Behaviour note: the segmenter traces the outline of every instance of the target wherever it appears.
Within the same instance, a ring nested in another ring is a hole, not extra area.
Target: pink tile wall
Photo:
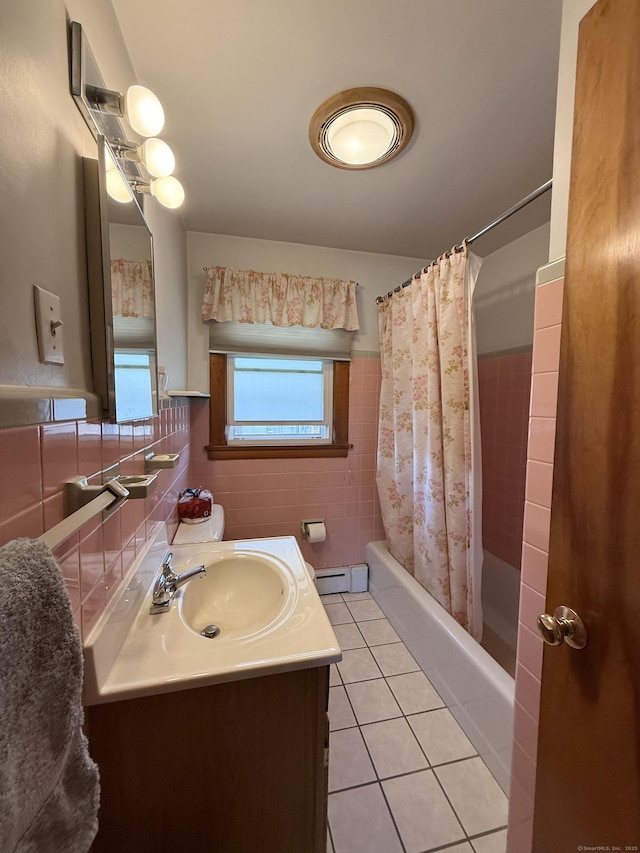
[[[209,402],[194,400],[192,404],[192,445],[190,486],[211,488],[216,502],[223,504],[226,520],[225,539],[290,535],[296,536],[305,557],[316,569],[364,563],[365,547],[370,540],[385,539],[375,483],[377,428],[380,381],[380,363],[378,358],[353,358],[350,371],[349,440],[354,445],[347,458],[268,460],[208,460],[204,448],[209,442]],[[327,530],[327,541],[311,545],[300,536],[300,519],[325,518]]]
[[[532,356],[531,351],[480,359],[478,364],[479,380],[479,396],[482,444],[483,512],[483,547],[515,568],[520,568],[525,494],[526,455]]]
[[[153,523],[166,520],[171,527],[177,525],[177,493],[186,486],[190,455],[190,419],[188,406],[163,410],[154,418],[133,425],[80,421],[36,425],[4,430],[0,434],[0,545],[19,537],[35,538],[64,518],[64,480],[79,474],[86,476],[90,482],[100,483],[102,470],[119,462],[121,474],[143,473],[145,452],[180,452],[180,462],[177,468],[160,471],[157,486],[149,499],[129,500],[104,521],[99,515],[54,551],[63,573],[76,621],[82,635],[86,636],[121,583]]]
[[[543,642],[536,631],[536,619],[545,609],[555,431],[558,385],[559,351],[564,278],[538,286],[536,290],[533,357],[525,504],[516,675],[514,740],[507,849],[508,853],[530,853],[532,845],[533,814]]]

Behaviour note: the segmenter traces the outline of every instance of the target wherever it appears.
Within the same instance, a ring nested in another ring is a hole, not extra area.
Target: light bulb
[[[149,138],[137,148],[140,160],[150,174],[155,177],[166,177],[170,175],[175,167],[175,158],[170,146],[160,139],[154,138]]]
[[[164,111],[160,102],[156,95],[144,86],[134,85],[127,90],[124,100],[124,113],[133,130],[145,137],[152,137],[158,134],[164,125]]]
[[[106,187],[108,195],[114,200],[120,203],[128,203],[132,201],[133,197],[131,192],[120,172],[117,168],[113,167],[106,169]]]
[[[394,123],[384,111],[373,108],[358,107],[344,112],[331,121],[327,129],[326,136],[330,150],[337,159],[347,164],[362,165],[375,162],[387,153],[393,145],[396,133]]]
[[[180,207],[184,201],[185,195],[184,190],[180,182],[172,176],[158,178],[150,182],[150,192],[158,201],[166,207],[174,209]]]

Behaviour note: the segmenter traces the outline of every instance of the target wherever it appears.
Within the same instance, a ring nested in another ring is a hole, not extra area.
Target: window
[[[228,415],[227,442],[272,445],[278,443],[330,443],[332,436],[332,362],[318,359],[300,358],[276,358],[227,356],[227,411]]]
[[[208,448],[209,458],[275,458],[347,455],[349,362],[315,358],[242,355],[211,353],[210,358],[211,380],[211,443]]]

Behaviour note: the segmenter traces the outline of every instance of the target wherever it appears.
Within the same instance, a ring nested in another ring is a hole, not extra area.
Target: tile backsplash
[[[90,483],[100,483],[103,470],[118,464],[120,474],[142,474],[145,453],[177,452],[181,455],[177,468],[160,471],[156,488],[147,499],[129,500],[103,521],[100,514],[58,547],[54,553],[62,570],[76,621],[82,636],[86,636],[119,586],[146,537],[152,522],[167,521],[171,529],[177,524],[177,493],[187,485],[190,456],[190,421],[188,404],[163,409],[157,416],[144,421],[118,425],[99,421],[83,420],[32,425],[1,430],[0,438],[0,545],[19,537],[36,538],[64,518],[63,481],[77,475],[86,476]]]
[[[234,539],[290,535],[296,536],[305,558],[317,569],[365,562],[365,546],[370,540],[385,539],[375,483],[378,406],[381,374],[379,358],[354,357],[350,369],[349,440],[353,447],[346,458],[247,460],[209,460],[204,449],[209,442],[209,404],[197,399],[192,402],[192,425],[191,485],[211,489],[216,502],[225,508],[225,539]],[[325,518],[327,532],[327,541],[311,545],[301,537],[300,520]]]

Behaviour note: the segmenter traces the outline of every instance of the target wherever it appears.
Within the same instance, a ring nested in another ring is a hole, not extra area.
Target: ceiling
[[[177,160],[176,174],[185,186],[184,222],[190,230],[432,259],[476,231],[551,177],[557,74],[562,0],[257,0],[158,0],[150,6],[149,0],[112,0],[139,81],[153,89],[163,102],[167,119],[162,136],[174,148]],[[417,127],[409,147],[392,162],[373,170],[347,171],[327,165],[314,154],[308,142],[308,123],[318,105],[336,92],[356,86],[381,86],[401,94],[413,108]],[[485,255],[549,220],[549,194],[476,243],[477,254]]]

